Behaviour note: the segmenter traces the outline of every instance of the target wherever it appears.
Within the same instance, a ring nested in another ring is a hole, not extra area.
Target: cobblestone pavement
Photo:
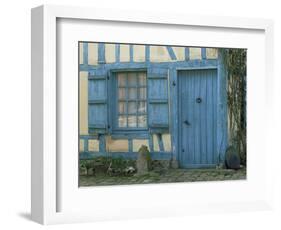
[[[80,186],[93,186],[116,185],[141,184],[160,183],[185,182],[208,181],[238,180],[242,180],[246,179],[246,168],[238,170],[220,169],[170,169],[166,170],[152,171],[146,174],[142,175],[120,176],[110,176],[105,174],[101,174],[85,176],[80,176]]]

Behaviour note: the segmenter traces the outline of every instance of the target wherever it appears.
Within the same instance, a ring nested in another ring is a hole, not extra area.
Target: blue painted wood
[[[149,134],[146,128],[146,130],[141,131],[139,130],[135,130],[124,132],[116,132],[116,131],[112,133],[111,134],[111,138],[114,139],[147,139],[149,138]]]
[[[133,46],[131,43],[129,47],[130,57],[130,62],[133,63],[134,62],[133,59],[133,54],[134,56],[133,50]]]
[[[88,44],[89,43],[85,42],[83,44],[83,63],[84,65],[88,65]]]
[[[207,117],[206,128],[206,143],[207,141],[206,150],[207,158],[206,160],[207,164],[212,164],[210,163],[215,162],[214,159],[214,155],[216,155],[211,153],[216,151],[214,148],[214,143],[216,143],[216,136],[214,133],[215,126],[216,122],[214,119],[214,110],[216,109],[212,104],[212,103],[216,104],[216,94],[213,93],[216,92],[216,91],[213,79],[211,77],[207,77],[206,79],[206,83],[208,87],[206,87],[206,102],[207,106],[206,106],[208,113],[206,113]],[[212,134],[215,140],[213,141],[209,138],[207,137],[212,136]]]
[[[96,133],[106,133],[108,124],[108,108],[107,103],[108,99],[107,94],[108,89],[107,88],[107,73],[104,69],[100,69],[94,71],[89,74],[88,83],[88,113],[89,133],[95,134]]]
[[[79,135],[79,138],[85,140],[93,139],[96,140],[98,139],[98,135]]]
[[[105,44],[103,43],[98,43],[98,63],[100,64],[104,64],[105,62]]]
[[[88,152],[89,151],[88,146],[88,139],[84,139],[84,152]]]
[[[219,108],[218,99],[219,96],[218,91],[218,83],[216,82],[212,82],[213,90],[212,95],[213,93],[214,102],[216,106],[216,108],[214,108],[213,123],[214,128],[213,130],[213,134],[215,138],[215,143],[213,144],[214,152],[217,154],[213,155],[213,162],[217,162],[218,164],[219,158],[219,150],[217,149],[218,145],[218,133],[217,128],[218,122],[219,122],[217,118],[218,118],[218,106]],[[219,75],[216,77],[219,78]],[[216,80],[219,81],[219,79]],[[219,68],[218,71],[219,73]]]
[[[190,60],[190,52],[189,47],[185,47],[185,60],[188,61]]]
[[[104,65],[95,66],[86,64],[85,63],[80,65],[80,71],[87,71],[90,73],[89,80],[93,80],[93,82],[98,82],[98,78],[106,81],[107,73],[122,71],[130,71],[138,69],[143,70],[147,70],[151,72],[148,81],[150,81],[150,77],[154,79],[153,81],[159,80],[160,81],[167,81],[167,90],[170,89],[169,98],[165,99],[151,99],[151,103],[160,106],[160,104],[165,105],[167,100],[167,109],[168,121],[165,125],[161,120],[161,116],[166,113],[160,113],[160,122],[157,120],[151,124],[152,129],[154,133],[164,133],[170,132],[172,139],[172,155],[173,159],[178,159],[181,154],[179,154],[180,147],[178,142],[180,138],[178,130],[179,124],[178,109],[179,111],[178,102],[178,94],[177,90],[178,86],[177,69],[202,69],[217,68],[218,62],[217,60],[210,60],[206,59],[200,60],[189,60],[189,49],[185,48],[186,61],[169,62],[159,63],[152,63],[149,61],[150,53],[149,46],[145,46],[146,57],[146,61],[141,63],[136,63],[132,62],[128,63],[111,63],[105,64],[105,52],[104,43],[99,48],[99,63]],[[102,133],[100,129],[104,130],[104,133],[109,132],[108,125],[112,122],[110,118],[112,105],[110,103],[111,100],[103,100],[107,102],[106,106],[107,110],[108,124],[89,124],[89,129],[98,128],[100,132],[91,132],[94,136],[88,135],[92,138],[97,138],[97,134]],[[126,133],[116,133],[114,134],[116,138],[121,138],[125,136],[129,139],[132,137],[146,138],[148,134],[147,130],[138,131],[138,135],[133,129],[132,132]],[[112,81],[108,81],[106,85],[108,90],[107,98],[113,98],[112,89],[110,85]],[[217,122],[217,117],[215,116],[219,110],[219,108],[208,118],[215,122],[214,126],[218,127]],[[102,99],[89,100],[89,104],[93,104],[95,106],[102,105]],[[217,159],[217,155],[213,159],[209,159],[209,151],[207,154],[207,164]],[[157,69],[166,69],[166,73],[169,71],[169,78],[167,78],[167,74],[163,74]],[[214,151],[222,152],[221,150],[217,150],[217,143],[213,145]],[[150,148],[153,143],[150,136],[149,140]],[[213,131],[213,135],[217,137],[216,128]],[[207,95],[215,93],[207,90],[206,93]],[[207,146],[211,146],[212,142],[206,141]],[[219,87],[215,96],[219,97]],[[227,137],[227,132],[225,136],[221,136],[222,140]],[[116,56],[118,52],[118,48],[116,48]],[[208,126],[208,121],[206,121],[206,125]],[[220,149],[224,148],[222,144]],[[192,142],[192,138],[188,140]],[[203,126],[202,125],[200,129],[201,131]],[[97,86],[100,83],[96,83]]]
[[[80,71],[94,71],[100,68],[103,68],[109,71],[113,69],[116,70],[120,69],[121,70],[139,69],[156,68],[177,68],[181,69],[188,68],[197,68],[195,69],[202,68],[216,68],[217,66],[217,60],[215,59],[207,59],[205,60],[197,60],[181,61],[173,62],[153,63],[147,61],[143,63],[133,62],[135,63],[126,63],[122,62],[118,63],[109,63],[101,66],[87,65],[80,65]]]
[[[178,124],[179,117],[178,108],[178,81],[177,72],[176,68],[170,68],[169,71],[169,83],[170,97],[169,110],[171,115],[169,120],[170,128],[169,126],[169,131],[171,134],[172,153],[173,161],[178,161],[179,157],[178,151],[179,153],[178,140],[179,140],[178,135],[179,137]]]
[[[129,148],[129,152],[133,152],[133,144],[132,139],[130,139],[128,140],[129,144],[128,142]]]
[[[194,81],[193,86],[195,90],[195,92],[193,96],[195,98],[192,100],[192,104],[194,111],[194,120],[191,124],[196,127],[194,127],[194,132],[195,136],[194,147],[193,154],[194,152],[194,164],[200,164],[201,150],[201,145],[200,140],[201,142],[200,131],[201,120],[200,117],[200,104],[197,104],[196,102],[196,98],[200,96],[201,84],[200,85],[201,78],[200,74],[198,77],[197,72],[198,71],[193,71],[189,73],[191,73]]]
[[[136,152],[126,152],[128,153],[122,152],[82,152],[79,154],[79,158],[80,160],[85,159],[92,159],[98,157],[108,157],[117,158],[132,159],[136,160],[138,156],[138,153]],[[172,156],[173,155],[169,152],[151,152],[151,158],[154,160],[170,160]]]
[[[167,130],[169,129],[169,116],[168,93],[168,69],[164,68],[149,68],[148,71],[148,119],[150,132],[155,133],[160,129]]]
[[[147,45],[145,47],[145,61],[147,65],[150,61],[150,47],[151,46]]]
[[[213,147],[216,144],[216,138],[214,135],[214,129],[216,122],[213,118],[213,114],[217,106],[216,103],[216,94],[211,93],[216,90],[215,86],[217,81],[217,70],[189,70],[185,71],[179,71],[179,90],[178,94],[179,102],[179,139],[180,143],[179,148],[179,158],[181,167],[202,167],[208,165],[216,165],[216,158],[213,156],[217,153]],[[199,104],[197,100],[199,98],[202,100]]]
[[[167,52],[168,50],[169,55],[172,60],[177,60],[176,56],[172,47],[170,46],[166,46]]]
[[[202,59],[206,59],[206,48],[201,48],[201,53]]]
[[[118,64],[120,61],[120,44],[115,44],[115,59]]]
[[[99,134],[99,151],[102,152],[106,152],[106,144],[105,135],[101,134],[100,136]]]
[[[149,134],[149,142],[150,152],[153,152],[154,151],[154,147],[153,136],[152,134]]]
[[[200,96],[201,96],[203,100],[202,101],[199,105],[200,109],[200,121],[201,119],[200,126],[200,143],[201,149],[200,162],[206,164],[207,164],[207,134],[206,136],[207,131],[206,126],[207,128],[207,116],[211,110],[212,109],[208,107],[207,100],[207,92],[206,94],[207,88],[207,78],[212,78],[212,71],[210,74],[210,71],[202,70],[201,84],[200,91],[201,89]],[[209,99],[213,100],[213,98],[209,98]]]

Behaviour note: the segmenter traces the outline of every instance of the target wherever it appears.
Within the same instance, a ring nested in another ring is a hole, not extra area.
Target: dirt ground
[[[237,170],[221,169],[171,169],[155,171],[151,171],[147,173],[142,175],[118,176],[110,176],[106,174],[100,174],[85,176],[87,175],[80,175],[80,186],[95,186],[118,185],[140,184],[161,183],[186,182],[207,181],[213,181],[236,180],[246,180],[246,168]]]

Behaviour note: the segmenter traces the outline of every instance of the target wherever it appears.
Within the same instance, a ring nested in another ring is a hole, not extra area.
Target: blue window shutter
[[[108,102],[107,91],[108,93],[107,86],[108,88],[107,72],[103,69],[97,69],[89,72],[88,83],[88,122],[89,130],[88,130],[90,134],[103,134],[107,132],[108,128]]]
[[[168,68],[148,68],[148,109],[149,113],[148,118],[149,129],[151,133],[163,133],[169,131],[169,115],[168,92]]]

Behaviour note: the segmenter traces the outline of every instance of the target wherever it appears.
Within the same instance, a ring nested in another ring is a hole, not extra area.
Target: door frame
[[[227,122],[228,118],[227,111],[227,74],[223,57],[223,53],[220,49],[219,52],[218,62],[217,66],[213,66],[184,68],[176,68],[174,72],[176,78],[176,82],[179,83],[179,71],[198,70],[202,70],[202,69],[206,70],[210,69],[211,70],[217,70],[217,121],[214,123],[217,129],[216,144],[216,150],[215,155],[217,159],[217,164],[213,166],[215,166],[220,164],[224,164],[225,152],[228,145],[228,126]],[[176,117],[174,125],[176,129],[174,135],[177,138],[174,138],[175,144],[175,150],[176,156],[173,156],[177,159],[179,167],[180,165],[181,138],[180,133],[181,124],[180,122],[181,110],[179,100],[179,85],[178,83],[176,88],[175,86],[176,94],[177,106],[176,111],[177,109]],[[210,165],[206,165],[206,167],[210,167]],[[205,165],[200,165],[201,167]]]
[[[180,95],[181,91],[180,89],[180,85],[181,84],[178,84],[177,90],[178,94],[177,96],[178,98],[178,155],[179,165],[181,168],[182,163],[180,162],[182,153],[181,148],[182,150],[182,140],[181,136],[182,132],[181,133],[182,127],[182,121],[181,123],[182,117],[182,111],[181,102],[182,100],[179,95]],[[179,69],[177,71],[177,81],[180,83],[180,79],[179,72],[186,71],[190,71],[211,70],[215,70],[217,74],[218,72],[217,67],[207,67],[209,68],[205,68]],[[214,164],[201,164],[195,165],[197,164],[191,164],[183,168],[211,168],[216,166],[218,164],[216,163]],[[218,73],[216,76],[216,82],[218,78]],[[214,153],[216,157],[217,155],[217,151]],[[217,149],[217,142],[215,142],[216,144],[216,151]],[[217,94],[216,97],[218,96]]]

